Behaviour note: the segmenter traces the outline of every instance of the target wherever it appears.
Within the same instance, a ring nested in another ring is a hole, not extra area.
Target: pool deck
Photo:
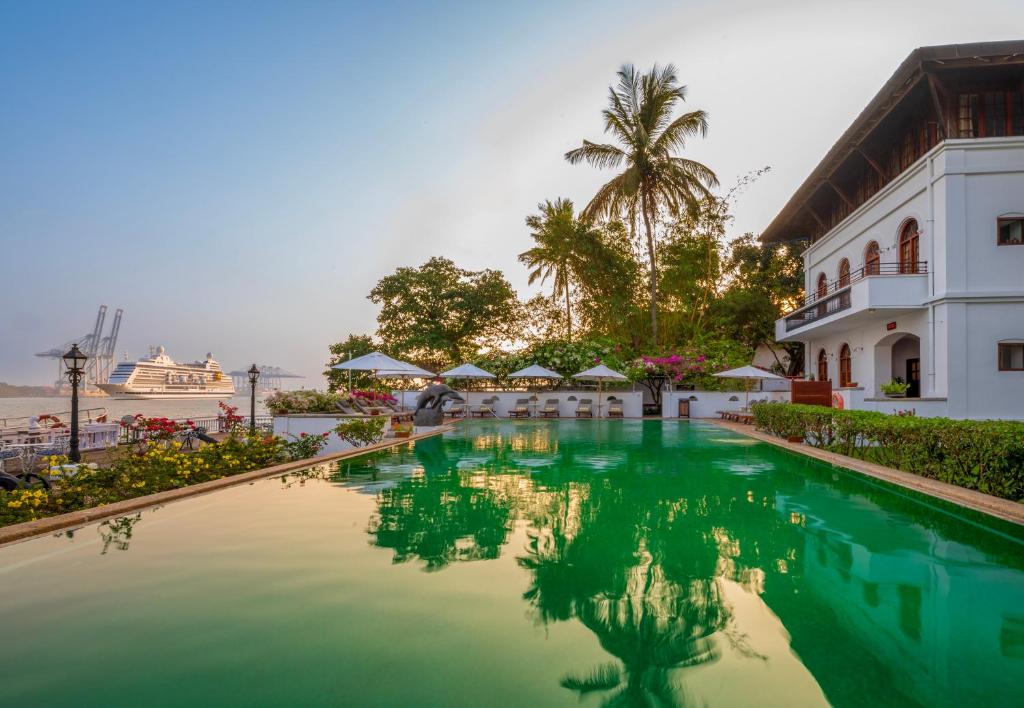
[[[753,426],[715,419],[700,419],[740,434],[874,478],[928,495],[1017,524],[1024,525],[1024,504],[1011,501],[947,483],[820,449],[804,443],[793,443],[757,430]]]
[[[313,466],[410,443],[452,430],[450,425],[442,425],[435,429],[403,438],[388,438],[372,445],[286,463],[179,488],[125,500],[115,503],[43,518],[0,528],[0,547],[35,537],[85,525],[108,518],[120,516],[156,506],[287,473]]]

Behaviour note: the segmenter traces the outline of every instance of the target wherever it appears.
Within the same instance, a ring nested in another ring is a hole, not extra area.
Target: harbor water
[[[124,400],[107,397],[81,397],[80,410],[104,407],[112,421],[127,415],[141,414],[147,417],[165,417],[174,419],[215,416],[220,412],[217,399],[137,400]],[[24,398],[0,398],[0,419],[33,416],[70,411],[70,397],[28,397]],[[239,414],[245,415],[249,414],[250,398],[246,395],[238,395],[223,400],[230,405],[238,407]],[[262,398],[265,394],[257,394],[257,415],[267,414]]]

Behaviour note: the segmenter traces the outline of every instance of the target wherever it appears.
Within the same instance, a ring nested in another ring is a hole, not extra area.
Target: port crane
[[[78,339],[70,340],[58,346],[42,352],[38,352],[34,355],[41,358],[55,359],[57,363],[57,378],[54,387],[61,391],[65,384],[63,373],[64,366],[62,357],[76,342],[87,357],[85,374],[83,378],[83,392],[87,394],[99,392],[95,385],[108,379],[114,365],[114,354],[124,311],[120,307],[115,311],[109,333],[103,337],[103,331],[108,309],[106,305],[100,305],[93,329]]]

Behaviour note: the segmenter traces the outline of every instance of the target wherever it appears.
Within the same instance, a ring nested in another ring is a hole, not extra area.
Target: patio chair
[[[530,417],[529,400],[530,399],[522,398],[516,400],[514,407],[510,409],[508,414],[510,418],[516,417],[514,418]]]
[[[621,418],[624,416],[623,405],[623,401],[616,398],[609,399],[607,414],[607,417],[612,418]]]
[[[357,398],[353,398],[352,400],[354,408],[365,415],[382,415],[389,416],[393,414],[393,411],[389,408],[367,404]]]
[[[560,411],[559,400],[554,398],[547,399],[543,408],[539,412],[540,417],[559,417]]]
[[[592,418],[593,416],[593,401],[589,398],[585,398],[580,400],[575,412],[577,418],[585,417]]]
[[[24,447],[14,447],[10,446],[5,443],[0,443],[0,473],[7,472],[5,465],[9,462],[18,461],[19,465],[19,469],[24,469],[23,459],[24,455]]]

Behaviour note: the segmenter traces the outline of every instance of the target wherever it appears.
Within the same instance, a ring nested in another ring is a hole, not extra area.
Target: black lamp
[[[254,363],[248,371],[248,376],[251,388],[250,432],[254,434],[256,431],[256,425],[255,421],[256,415],[256,392],[257,384],[260,374],[260,370]]]
[[[72,347],[62,358],[67,369],[66,373],[72,388],[71,405],[71,432],[69,454],[70,461],[78,464],[81,460],[79,448],[79,432],[78,387],[85,372],[86,356],[75,343]]]

